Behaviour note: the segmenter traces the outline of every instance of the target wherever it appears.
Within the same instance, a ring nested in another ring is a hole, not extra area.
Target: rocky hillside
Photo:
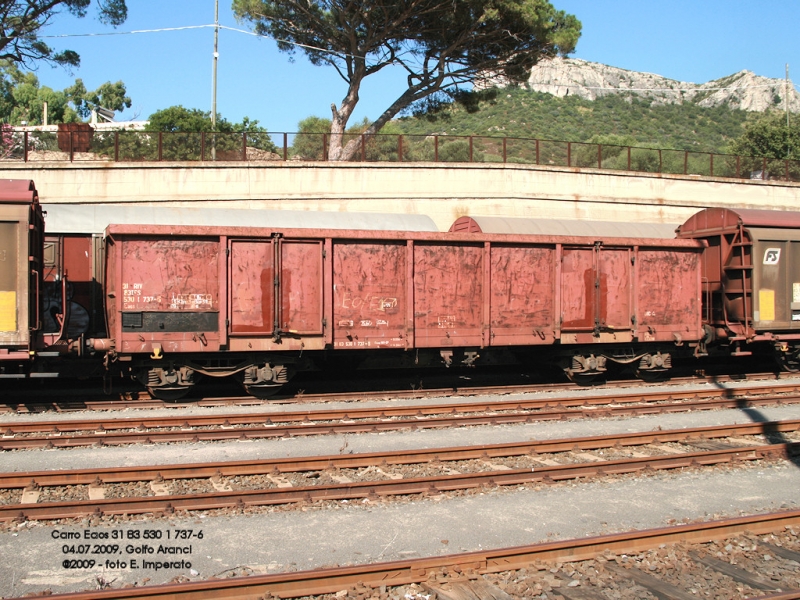
[[[745,70],[723,78],[700,84],[678,81],[653,74],[632,71],[577,59],[555,58],[541,63],[534,68],[528,81],[528,88],[532,91],[548,93],[557,97],[576,96],[589,100],[612,94],[622,95],[651,101],[651,105],[680,104],[690,103],[703,107],[715,107],[722,106],[749,111],[764,111],[770,108],[784,108],[785,83],[784,79],[769,79]],[[800,112],[800,96],[790,81],[789,92],[789,109],[793,112]],[[492,84],[503,86],[503,81],[493,80]]]

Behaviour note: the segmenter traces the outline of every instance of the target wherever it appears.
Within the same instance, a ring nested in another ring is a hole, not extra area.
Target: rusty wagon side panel
[[[552,344],[555,340],[557,326],[556,289],[556,246],[493,244],[491,248],[490,295],[490,343],[495,346],[516,345]]]
[[[157,353],[214,352],[220,349],[220,319],[221,303],[224,299],[221,274],[225,253],[218,237],[171,237],[125,236],[115,239],[112,235],[107,246],[109,269],[109,291],[107,295],[109,306],[109,325],[115,328],[117,350],[124,353]]]
[[[516,346],[559,346],[573,348],[642,342],[677,343],[701,339],[699,258],[702,244],[687,240],[616,238],[597,239],[563,236],[456,233],[351,231],[220,227],[182,227],[115,225],[108,227],[108,306],[115,347],[121,353],[144,355],[229,355],[232,361],[246,354],[263,365],[277,355],[295,357],[318,350],[432,349],[452,358],[450,350]]]
[[[332,287],[333,291],[333,347],[341,349],[391,348],[408,348],[410,343],[409,292],[407,282],[409,275],[408,244],[401,240],[378,241],[338,240],[333,243]]]
[[[417,243],[414,247],[414,319],[415,347],[423,348],[483,346],[485,325],[484,310],[486,303],[483,292],[488,288],[484,271],[485,249],[483,244],[449,243]]]
[[[610,238],[603,240],[570,237],[451,234],[449,241],[428,233],[404,240],[334,241],[333,277],[334,299],[333,317],[335,348],[480,348],[492,346],[629,344],[636,341],[677,343],[702,339],[700,257],[702,243],[658,239]]]
[[[636,266],[637,272],[637,319],[641,341],[669,341],[696,340],[703,337],[701,317],[702,313],[700,266],[701,253],[661,249],[640,249]]]

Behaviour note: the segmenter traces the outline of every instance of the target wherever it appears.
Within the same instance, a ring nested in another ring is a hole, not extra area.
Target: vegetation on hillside
[[[628,145],[656,148],[723,153],[727,151],[732,141],[742,135],[745,122],[755,117],[745,111],[723,107],[705,108],[693,104],[673,105],[651,105],[650,101],[613,94],[593,101],[571,96],[563,98],[518,88],[506,88],[479,93],[476,101],[434,105],[411,116],[398,119],[397,124],[404,134],[425,135],[437,134],[457,136],[468,135],[529,138]]]

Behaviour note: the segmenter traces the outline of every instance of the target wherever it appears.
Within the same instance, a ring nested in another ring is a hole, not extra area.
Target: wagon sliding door
[[[598,341],[629,341],[631,328],[631,250],[626,248],[606,248],[599,244],[592,247],[565,247],[562,254],[561,279],[562,331],[591,333],[602,338]]]
[[[230,332],[232,336],[257,334],[266,335],[286,334],[295,335],[319,335],[323,334],[322,293],[322,241],[290,240],[275,238],[268,240],[233,240],[230,244]]]

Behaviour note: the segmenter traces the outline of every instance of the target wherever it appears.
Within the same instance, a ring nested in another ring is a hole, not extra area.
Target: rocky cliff
[[[609,94],[620,94],[651,100],[653,104],[672,104],[688,102],[707,107],[726,105],[733,109],[741,109],[751,111],[764,111],[771,108],[784,109],[785,80],[762,77],[745,70],[723,78],[700,84],[674,80],[650,73],[636,72],[577,59],[554,58],[540,63],[533,69],[527,84],[528,88],[534,91],[549,93],[559,97],[574,95],[591,100]],[[800,95],[789,82],[789,109],[793,112],[800,112]],[[491,83],[502,86],[503,82],[496,79]]]

